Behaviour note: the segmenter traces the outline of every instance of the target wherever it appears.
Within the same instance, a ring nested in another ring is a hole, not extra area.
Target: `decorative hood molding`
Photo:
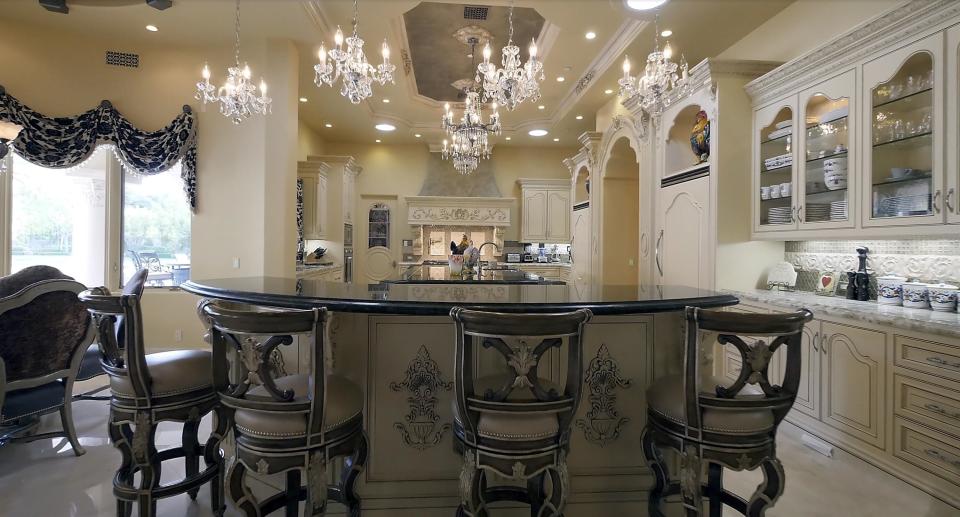
[[[407,196],[408,224],[413,225],[427,225],[505,227],[511,225],[511,212],[517,198],[422,196]]]

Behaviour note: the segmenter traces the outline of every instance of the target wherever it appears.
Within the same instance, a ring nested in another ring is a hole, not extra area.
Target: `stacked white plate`
[[[830,220],[848,220],[848,205],[847,200],[843,199],[845,200],[834,201],[830,203]]]
[[[765,159],[764,162],[765,169],[769,170],[792,165],[792,154],[788,153],[776,156]]]
[[[881,200],[878,207],[876,217],[891,217],[921,215],[927,215],[930,211],[930,197],[927,193],[923,195],[905,195],[886,198]]]
[[[805,222],[819,222],[831,220],[831,205],[826,203],[808,203],[804,209],[805,211]]]
[[[771,207],[768,211],[768,224],[787,224],[793,222],[792,215],[792,207],[788,206],[784,207]]]

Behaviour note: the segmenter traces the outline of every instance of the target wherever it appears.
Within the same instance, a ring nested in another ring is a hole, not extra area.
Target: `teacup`
[[[761,187],[761,198],[762,200],[766,200],[770,199],[771,191],[771,187],[766,186],[762,186],[764,187]]]
[[[781,197],[781,185],[777,184],[769,187],[770,191],[769,196],[772,199],[776,199]]]
[[[780,193],[781,197],[789,197],[791,194],[791,184],[790,182],[787,182],[780,184]]]
[[[952,312],[956,310],[958,297],[958,287],[955,285],[941,283],[937,284],[932,284],[928,286],[928,294],[930,306],[934,311],[945,312]]]

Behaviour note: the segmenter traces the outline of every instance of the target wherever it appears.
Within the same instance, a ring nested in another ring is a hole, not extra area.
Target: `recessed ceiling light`
[[[390,124],[385,123],[381,123],[381,124],[374,125],[377,130],[387,132],[393,131],[397,128],[396,127]]]
[[[299,100],[299,102],[304,103],[308,102],[308,99],[305,97],[300,97]]]
[[[576,118],[576,120],[582,120],[583,118],[583,116],[582,115],[578,115],[574,118]]]
[[[385,98],[381,100],[383,101],[381,102],[386,103],[390,103],[390,99],[386,98]]]
[[[414,135],[416,139],[417,138],[421,138],[422,135],[418,133]]]
[[[647,10],[655,8],[665,4],[668,0],[626,0],[626,5],[630,8],[636,10]]]
[[[381,140],[380,139],[376,139],[375,142],[377,143],[381,143]]]
[[[324,124],[326,128],[331,128],[334,126],[330,123],[326,123]]]
[[[556,79],[557,82],[563,82],[565,81],[565,77],[563,76],[558,76]]]
[[[504,139],[508,141],[512,140],[512,137],[509,137],[509,136]]]
[[[543,105],[539,105],[538,108],[540,110],[544,110],[545,108],[545,106]]]
[[[559,142],[560,139],[558,138],[554,138],[553,141],[555,142]]]
[[[548,134],[548,131],[544,129],[533,129],[528,132],[529,136],[539,137],[544,136]]]
[[[595,32],[591,31],[590,31],[585,34],[585,38],[589,40],[592,40],[596,38],[597,36]]]
[[[611,89],[606,89],[605,91],[604,89],[604,94],[606,94],[608,95],[613,93],[613,90]]]
[[[666,29],[668,30],[663,30],[660,34],[661,37],[669,37],[673,34],[672,30]]]
[[[158,27],[154,25],[146,25],[145,29],[151,32],[156,32],[158,31]]]

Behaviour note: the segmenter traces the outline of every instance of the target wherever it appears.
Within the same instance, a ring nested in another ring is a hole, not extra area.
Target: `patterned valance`
[[[103,100],[98,107],[75,116],[50,118],[34,111],[10,95],[0,85],[0,120],[8,121],[24,127],[12,144],[14,152],[31,163],[48,168],[64,168],[77,166],[89,158],[99,144],[111,144],[118,158],[125,167],[138,174],[153,175],[166,171],[181,161],[184,190],[192,210],[196,212],[197,119],[189,106],[184,106],[182,113],[163,129],[153,132],[141,131],[115,109],[109,101]]]

